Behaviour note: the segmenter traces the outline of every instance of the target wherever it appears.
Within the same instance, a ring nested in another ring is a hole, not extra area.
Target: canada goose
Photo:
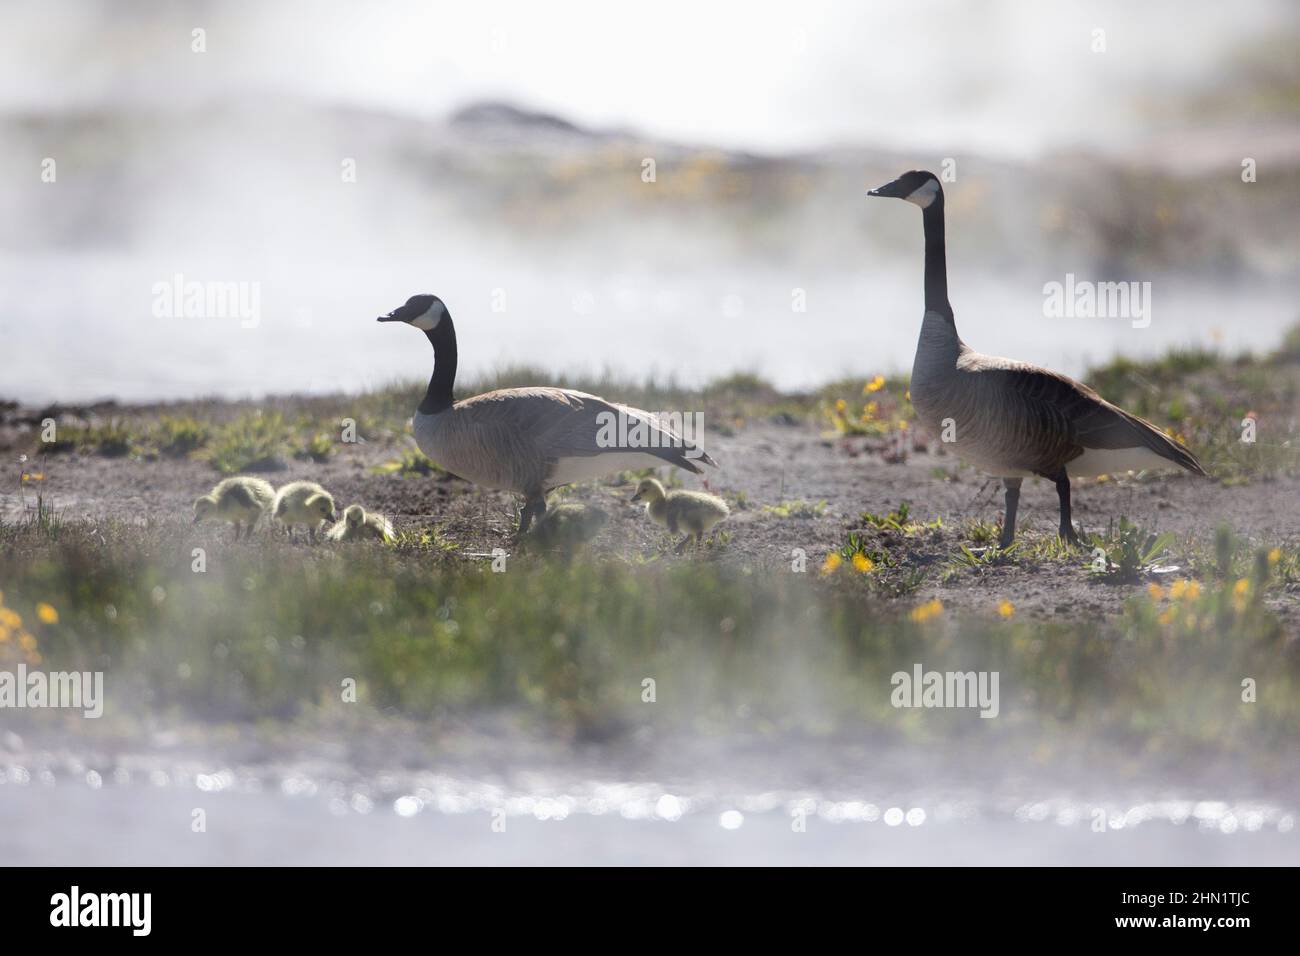
[[[383,515],[366,511],[362,506],[354,504],[347,507],[344,511],[342,520],[338,521],[327,531],[326,536],[330,541],[380,540],[388,544],[395,540],[391,524]]]
[[[337,521],[337,516],[332,496],[319,484],[309,481],[294,481],[280,488],[275,497],[274,514],[286,527],[292,539],[294,525],[303,525],[308,528],[312,540],[316,538],[317,529],[325,521]]]
[[[275,501],[275,490],[267,481],[252,477],[238,476],[225,479],[218,483],[209,494],[197,498],[194,504],[194,524],[209,518],[229,521],[235,525],[235,539],[238,540],[244,521],[248,522],[246,537],[250,536],[259,520]]]
[[[530,549],[574,551],[595,537],[607,523],[608,515],[600,508],[574,503],[563,503],[549,508],[535,524],[531,533],[526,540]]]
[[[686,533],[676,549],[679,554],[694,536],[697,550],[704,534],[729,515],[729,508],[722,499],[706,493],[682,490],[667,492],[659,481],[653,478],[641,479],[631,500],[635,502],[646,500],[646,513],[655,522],[665,527],[674,535],[680,531]]]
[[[526,501],[520,514],[519,534],[526,532],[533,518],[546,512],[545,494],[553,488],[622,471],[671,464],[700,474],[699,462],[716,466],[712,458],[647,412],[570,389],[539,387],[498,389],[454,403],[453,388],[457,363],[457,344],[453,321],[444,303],[436,295],[412,295],[404,305],[377,320],[381,322],[404,322],[424,332],[435,350],[434,370],[425,396],[414,415],[414,436],[422,452],[447,470],[474,483],[523,495]]]
[[[1091,388],[1064,375],[1028,363],[980,354],[959,339],[947,293],[943,190],[938,178],[928,171],[912,171],[868,193],[872,196],[904,199],[922,208],[925,245],[925,310],[910,383],[911,400],[921,422],[936,435],[949,434],[958,456],[1004,481],[1006,515],[998,546],[1006,549],[1014,538],[1017,507],[1023,477],[1038,475],[1055,483],[1060,503],[1060,536],[1071,545],[1080,544],[1070,516],[1070,477],[1089,477],[1135,469],[1179,467],[1204,477],[1206,472],[1190,450],[1149,423],[1109,403]]]

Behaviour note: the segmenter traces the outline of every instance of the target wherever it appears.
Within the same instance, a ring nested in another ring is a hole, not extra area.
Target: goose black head
[[[405,304],[389,313],[378,318],[378,322],[404,322],[426,332],[433,331],[447,314],[447,310],[441,299],[431,294],[418,294],[409,298]]]
[[[925,209],[942,197],[942,188],[938,179],[932,172],[921,170],[914,170],[906,173],[891,182],[869,191],[868,196],[903,199]]]

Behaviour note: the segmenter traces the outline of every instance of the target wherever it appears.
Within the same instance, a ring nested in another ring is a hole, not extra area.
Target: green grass
[[[912,620],[906,602],[883,602],[870,590],[841,584],[873,575],[757,574],[701,563],[512,559],[506,573],[492,573],[487,562],[462,559],[433,542],[385,549],[294,549],[276,542],[211,556],[205,574],[190,571],[188,532],[178,526],[149,528],[66,525],[53,537],[31,526],[6,530],[0,570],[5,603],[28,623],[48,669],[104,669],[110,719],[147,713],[229,721],[290,720],[338,706],[342,680],[356,679],[362,708],[435,722],[495,710],[518,714],[543,728],[609,736],[643,723],[694,733],[846,735],[922,740],[992,732],[1048,744],[1084,734],[1144,746],[1162,756],[1188,751],[1266,755],[1293,742],[1300,731],[1300,657],[1261,598],[1281,586],[1281,561],[1265,562],[1247,581],[1204,582],[1196,595],[1136,591],[1114,620],[1048,621],[932,612],[927,620]],[[996,669],[1003,675],[1002,719],[970,722],[968,713],[906,713],[889,706],[890,676],[918,660],[935,669]],[[1241,676],[1268,677],[1268,690],[1255,705],[1239,703]],[[649,676],[657,682],[658,704],[650,711],[640,700],[641,681]],[[34,610],[39,601],[57,609],[58,623],[41,623]]]
[[[825,501],[809,502],[801,499],[796,500],[784,501],[774,505],[762,506],[763,513],[773,514],[781,518],[808,519],[821,517],[826,511],[829,504]]]
[[[216,429],[205,452],[214,467],[223,474],[232,474],[252,470],[271,470],[282,466],[291,453],[292,430],[281,413],[250,411]]]
[[[160,454],[170,457],[184,457],[204,447],[211,437],[212,431],[210,426],[189,415],[162,415],[150,434],[150,440]]]
[[[318,463],[327,460],[334,450],[335,444],[331,435],[325,432],[316,432],[308,437],[298,454],[301,457],[308,458]]]
[[[1121,515],[1117,522],[1110,522],[1105,535],[1092,535],[1085,548],[1092,556],[1092,568],[1097,573],[1117,582],[1132,582],[1159,569],[1158,561],[1168,557],[1176,539],[1172,533],[1158,533],[1140,527]]]
[[[102,455],[106,457],[119,457],[131,454],[137,439],[127,422],[116,418],[85,424],[61,424],[56,427],[53,442],[42,442],[38,447],[42,454],[55,454],[72,451]]]
[[[432,475],[444,471],[439,466],[417,449],[408,447],[403,450],[400,456],[373,467],[371,471],[376,474],[397,475],[404,477]]]
[[[943,527],[942,519],[937,517],[928,522],[917,521],[912,517],[909,502],[902,502],[894,511],[881,515],[869,512],[861,512],[860,519],[864,524],[883,531],[889,531],[904,534],[914,534],[925,531],[939,530]]]

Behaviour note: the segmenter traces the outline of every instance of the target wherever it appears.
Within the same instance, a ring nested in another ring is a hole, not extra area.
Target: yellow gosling
[[[391,524],[386,517],[378,513],[366,512],[362,506],[354,504],[345,509],[342,520],[338,521],[328,530],[326,537],[332,541],[379,540],[389,544],[395,540]]]
[[[294,481],[280,488],[275,497],[274,514],[285,526],[292,539],[294,526],[301,525],[306,526],[313,541],[321,524],[326,521],[337,521],[337,516],[332,496],[319,484],[308,481]]]
[[[274,488],[264,480],[243,475],[225,479],[218,483],[209,494],[197,498],[194,504],[194,524],[211,518],[231,522],[235,527],[235,539],[238,540],[246,522],[248,526],[246,536],[250,536],[258,522],[271,508],[276,497]]]
[[[659,481],[653,478],[646,478],[639,483],[632,502],[646,501],[646,514],[655,522],[665,527],[673,534],[685,533],[676,550],[680,554],[693,537],[697,551],[704,535],[720,522],[729,516],[729,508],[721,498],[702,492],[679,490],[667,492]]]

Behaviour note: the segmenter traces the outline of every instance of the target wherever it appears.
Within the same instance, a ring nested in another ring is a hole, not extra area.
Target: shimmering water
[[[813,863],[824,864],[1296,864],[1300,859],[1294,807],[1269,800],[1217,799],[1203,792],[1116,787],[1109,798],[1040,785],[1004,786],[993,792],[960,787],[768,790],[689,781],[635,781],[551,772],[524,772],[478,778],[408,770],[361,775],[319,766],[228,766],[137,757],[89,762],[64,755],[34,754],[0,765],[0,858],[15,864],[428,864],[432,863],[707,864]]]

